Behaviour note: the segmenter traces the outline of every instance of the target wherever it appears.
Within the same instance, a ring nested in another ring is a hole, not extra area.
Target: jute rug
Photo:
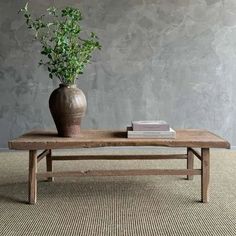
[[[28,154],[24,152],[0,152],[0,236],[17,235],[79,235],[98,236],[103,235],[118,236],[122,235],[129,236],[142,236],[196,235],[200,236],[217,235],[224,236],[229,235],[236,236],[236,151],[214,151],[211,154],[210,202],[206,204],[200,203],[200,176],[195,176],[193,181],[187,181],[184,176],[154,176],[132,177],[94,177],[72,178],[56,178],[55,183],[49,183],[42,180],[38,183],[38,201],[36,205],[30,205],[26,204],[27,196]],[[59,162],[55,163],[55,170],[92,169],[149,168],[170,168],[174,167],[185,168],[185,160],[177,160],[175,161],[87,161]],[[46,163],[42,162],[39,167],[40,171],[44,170]],[[132,152],[144,152],[140,148]],[[151,153],[156,150],[147,150],[143,150]],[[200,165],[196,159],[195,166]],[[97,152],[96,148],[90,152]],[[127,151],[127,148],[118,151]]]

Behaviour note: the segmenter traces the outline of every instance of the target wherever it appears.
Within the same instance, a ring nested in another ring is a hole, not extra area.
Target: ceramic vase
[[[79,135],[81,128],[81,122],[82,118],[85,114],[87,106],[86,98],[83,92],[75,85],[68,85],[60,84],[59,88],[55,89],[50,96],[49,101],[49,105],[50,111],[56,126],[59,136],[64,137],[75,137]]]

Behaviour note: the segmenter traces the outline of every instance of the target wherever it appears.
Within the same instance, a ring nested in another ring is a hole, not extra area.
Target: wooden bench
[[[177,130],[176,139],[128,139],[125,131],[115,130],[83,130],[78,138],[66,138],[58,137],[56,131],[44,130],[38,130],[27,133],[13,140],[9,141],[9,148],[17,150],[29,150],[29,203],[35,204],[37,200],[37,178],[48,177],[48,181],[52,181],[53,177],[76,176],[124,176],[147,175],[186,175],[189,180],[193,178],[193,175],[201,175],[201,199],[204,203],[208,202],[208,191],[210,172],[209,173],[210,163],[210,148],[230,148],[230,143],[218,136],[206,130],[201,130],[186,129],[182,130]],[[142,160],[145,159],[187,159],[187,169],[141,169],[119,170],[94,170],[82,172],[83,171],[52,172],[52,162],[59,160]],[[52,149],[59,149],[83,148],[104,147],[115,147],[118,146],[129,146],[133,147],[140,146],[150,146],[179,147],[186,148],[186,154],[128,155],[121,154],[117,155],[82,155],[64,156],[52,155]],[[46,156],[46,165],[47,173],[37,173],[37,163],[43,159]],[[201,162],[201,169],[193,169],[194,157],[197,157]],[[200,153],[195,149],[200,147]],[[45,150],[38,154],[36,153],[40,150]]]

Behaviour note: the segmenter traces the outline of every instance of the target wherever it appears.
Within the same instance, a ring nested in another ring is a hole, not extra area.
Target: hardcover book
[[[127,137],[130,138],[159,138],[168,139],[172,139],[176,138],[176,131],[171,128],[167,131],[135,131],[131,128],[133,127],[127,127]]]
[[[146,120],[142,121],[132,121],[132,125],[133,131],[169,131],[170,129],[170,128],[169,124],[165,121],[161,120],[157,120],[153,121],[148,120],[144,121]]]

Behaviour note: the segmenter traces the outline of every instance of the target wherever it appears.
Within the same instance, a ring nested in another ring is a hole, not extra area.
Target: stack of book
[[[132,121],[131,126],[132,127],[127,127],[127,137],[130,138],[160,138],[171,139],[176,137],[176,133],[175,130],[173,130],[167,122],[160,120],[156,120],[158,121]]]

